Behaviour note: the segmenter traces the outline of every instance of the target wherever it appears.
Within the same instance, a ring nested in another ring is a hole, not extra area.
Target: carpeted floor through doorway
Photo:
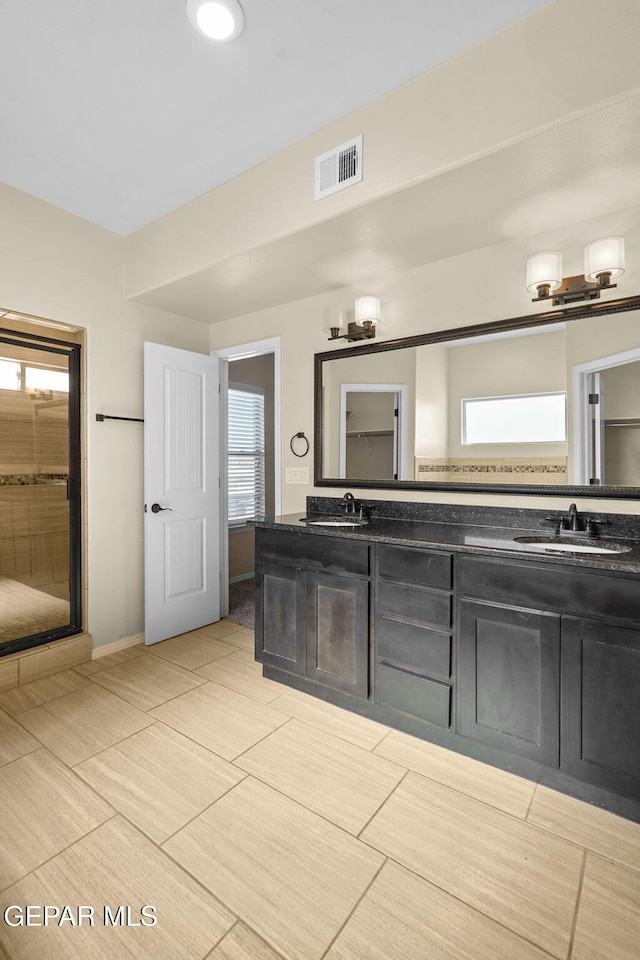
[[[255,602],[254,598],[255,584],[256,579],[252,578],[229,583],[229,611],[227,619],[241,626],[253,630],[255,622]]]

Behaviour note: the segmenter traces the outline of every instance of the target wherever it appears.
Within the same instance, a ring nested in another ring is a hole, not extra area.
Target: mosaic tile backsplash
[[[62,484],[67,482],[67,473],[38,473],[28,474],[0,474],[0,486],[19,486],[32,485],[55,484]]]
[[[490,459],[472,458],[434,459],[415,457],[415,480],[434,480],[441,481],[457,479],[465,479],[469,481],[484,482],[495,480],[509,483],[518,482],[535,483],[537,477],[543,477],[548,483],[551,475],[554,483],[567,483],[567,459],[558,457],[550,458],[497,458]]]

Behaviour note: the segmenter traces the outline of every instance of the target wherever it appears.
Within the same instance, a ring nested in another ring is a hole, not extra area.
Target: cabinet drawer
[[[488,560],[478,557],[461,556],[458,565],[460,595],[555,612],[568,615],[593,616],[599,618],[640,621],[640,579],[631,575],[629,577],[575,569],[568,566],[561,567],[527,561],[523,562]]]
[[[256,532],[256,556],[259,560],[274,559],[310,568],[365,576],[369,575],[369,545],[364,542],[347,540],[311,534],[267,530],[258,528]]]
[[[411,715],[433,723],[447,729],[450,723],[451,686],[446,684],[381,664],[377,664],[375,678],[375,701],[382,704],[387,704]]]
[[[448,629],[451,625],[451,611],[452,607],[451,594],[411,585],[385,581],[380,581],[378,585],[377,604],[377,611],[379,616],[392,619],[399,618],[430,624]]]
[[[451,589],[452,581],[452,559],[451,555],[411,548],[382,545],[378,549],[378,569],[380,577],[446,590]]]
[[[381,618],[377,618],[376,625],[377,658],[381,661],[389,661],[396,666],[409,668],[426,674],[448,679],[451,671],[451,635],[416,625]]]

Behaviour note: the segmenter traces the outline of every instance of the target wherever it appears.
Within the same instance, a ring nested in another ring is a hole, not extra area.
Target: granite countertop
[[[603,555],[557,552],[539,552],[524,544],[515,542],[513,537],[553,535],[553,527],[548,524],[541,526],[537,510],[527,519],[525,511],[514,511],[514,518],[506,517],[507,523],[492,525],[477,522],[477,517],[447,521],[439,519],[406,519],[391,517],[371,516],[365,526],[353,528],[311,526],[303,521],[310,516],[345,515],[340,509],[324,509],[258,520],[252,524],[258,528],[281,530],[353,540],[363,540],[400,545],[426,547],[501,557],[507,557],[589,568],[640,574],[640,540],[608,531],[601,533],[598,539],[623,544],[630,548],[629,552]],[[522,526],[529,519],[530,526]]]

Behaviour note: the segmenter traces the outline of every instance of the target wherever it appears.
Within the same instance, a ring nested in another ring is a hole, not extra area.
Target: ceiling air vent
[[[315,201],[328,196],[354,184],[362,181],[362,164],[363,136],[360,135],[315,159]]]

